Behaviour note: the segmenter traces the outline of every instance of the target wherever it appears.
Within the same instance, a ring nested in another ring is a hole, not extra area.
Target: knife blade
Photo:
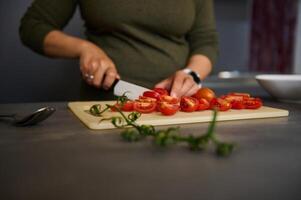
[[[134,84],[123,80],[118,80],[113,89],[113,91],[114,95],[118,96],[122,96],[125,92],[126,94],[126,95],[129,99],[134,100],[139,98],[139,96],[143,94],[143,92],[150,90],[150,89]]]

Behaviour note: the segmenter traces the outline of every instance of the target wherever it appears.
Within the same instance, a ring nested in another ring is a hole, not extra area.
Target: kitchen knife
[[[126,95],[129,99],[134,100],[139,98],[143,93],[144,92],[150,90],[150,89],[134,84],[123,80],[118,80],[116,84],[114,84],[113,93],[117,96],[121,96],[126,93]]]

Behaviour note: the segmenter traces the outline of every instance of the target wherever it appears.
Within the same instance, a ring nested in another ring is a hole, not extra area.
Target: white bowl
[[[261,74],[263,75],[258,75],[255,77],[259,84],[272,96],[280,100],[286,101],[301,102],[301,75],[273,75]]]

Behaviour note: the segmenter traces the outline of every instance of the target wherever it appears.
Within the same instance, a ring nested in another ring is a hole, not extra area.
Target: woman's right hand
[[[107,90],[110,88],[116,79],[120,79],[120,77],[118,73],[115,65],[113,62],[104,51],[97,46],[91,43],[87,42],[86,42],[81,46],[80,57],[80,69],[83,77],[86,82],[90,85]]]

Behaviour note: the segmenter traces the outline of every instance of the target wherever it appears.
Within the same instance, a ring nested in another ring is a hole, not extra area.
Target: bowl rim
[[[301,74],[258,74],[260,75],[256,75],[255,78],[257,80],[263,80],[280,81],[301,81]]]

